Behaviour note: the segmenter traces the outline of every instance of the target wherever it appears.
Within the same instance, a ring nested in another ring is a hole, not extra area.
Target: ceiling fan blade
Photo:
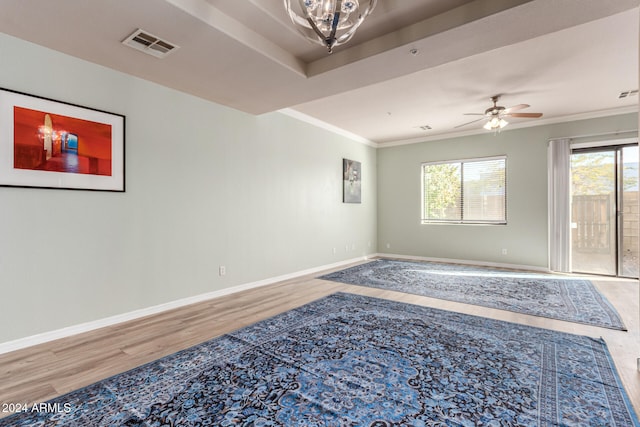
[[[464,113],[464,115],[480,115],[485,116],[485,113]]]
[[[540,113],[512,113],[508,114],[505,114],[511,117],[530,118],[538,118],[542,116],[544,114]]]
[[[530,105],[526,104],[519,104],[508,108],[504,110],[504,113],[508,114],[509,112],[526,108],[530,107]]]
[[[485,120],[485,117],[482,117],[482,118],[474,120],[470,122],[465,123],[454,127],[455,128],[459,128],[470,124],[475,123],[482,120]]]

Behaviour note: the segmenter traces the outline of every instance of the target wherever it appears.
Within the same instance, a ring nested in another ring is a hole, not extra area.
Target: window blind
[[[422,221],[426,223],[435,222],[506,224],[507,216],[506,167],[506,156],[496,157],[497,158],[462,160],[422,164],[423,187],[423,208]]]

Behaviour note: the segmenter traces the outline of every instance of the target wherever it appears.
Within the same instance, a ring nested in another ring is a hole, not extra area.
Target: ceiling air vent
[[[638,90],[630,90],[622,92],[621,92],[618,97],[620,99],[638,95]]]
[[[159,38],[143,30],[138,29],[124,40],[122,43],[125,45],[158,58],[163,58],[178,48],[179,46]]]

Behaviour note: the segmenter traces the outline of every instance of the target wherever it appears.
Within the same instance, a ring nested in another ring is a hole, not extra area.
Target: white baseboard
[[[0,354],[2,354],[21,349],[105,327],[114,325],[181,307],[250,289],[259,287],[307,275],[369,259],[372,255],[355,258],[288,274],[235,286],[207,293],[181,299],[109,317],[67,327],[6,342],[0,344]]]
[[[408,255],[385,253],[377,253],[371,256],[371,257],[404,259],[408,260],[437,262],[470,265],[503,268],[518,270],[535,271],[548,273],[552,272],[548,268],[544,267],[525,265],[479,261],[473,261],[457,259],[441,258],[416,256]]]

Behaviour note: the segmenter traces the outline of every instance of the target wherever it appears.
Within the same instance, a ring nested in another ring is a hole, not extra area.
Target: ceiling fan
[[[484,117],[454,127],[457,128],[481,121],[486,119],[486,122],[483,127],[488,130],[499,130],[506,126],[509,123],[503,118],[508,117],[531,118],[538,118],[542,116],[542,113],[518,113],[513,111],[515,111],[527,108],[531,105],[525,104],[520,104],[507,108],[496,105],[500,97],[501,96],[497,95],[490,98],[493,103],[492,107],[486,109],[484,113],[465,113],[465,115],[480,115]]]

